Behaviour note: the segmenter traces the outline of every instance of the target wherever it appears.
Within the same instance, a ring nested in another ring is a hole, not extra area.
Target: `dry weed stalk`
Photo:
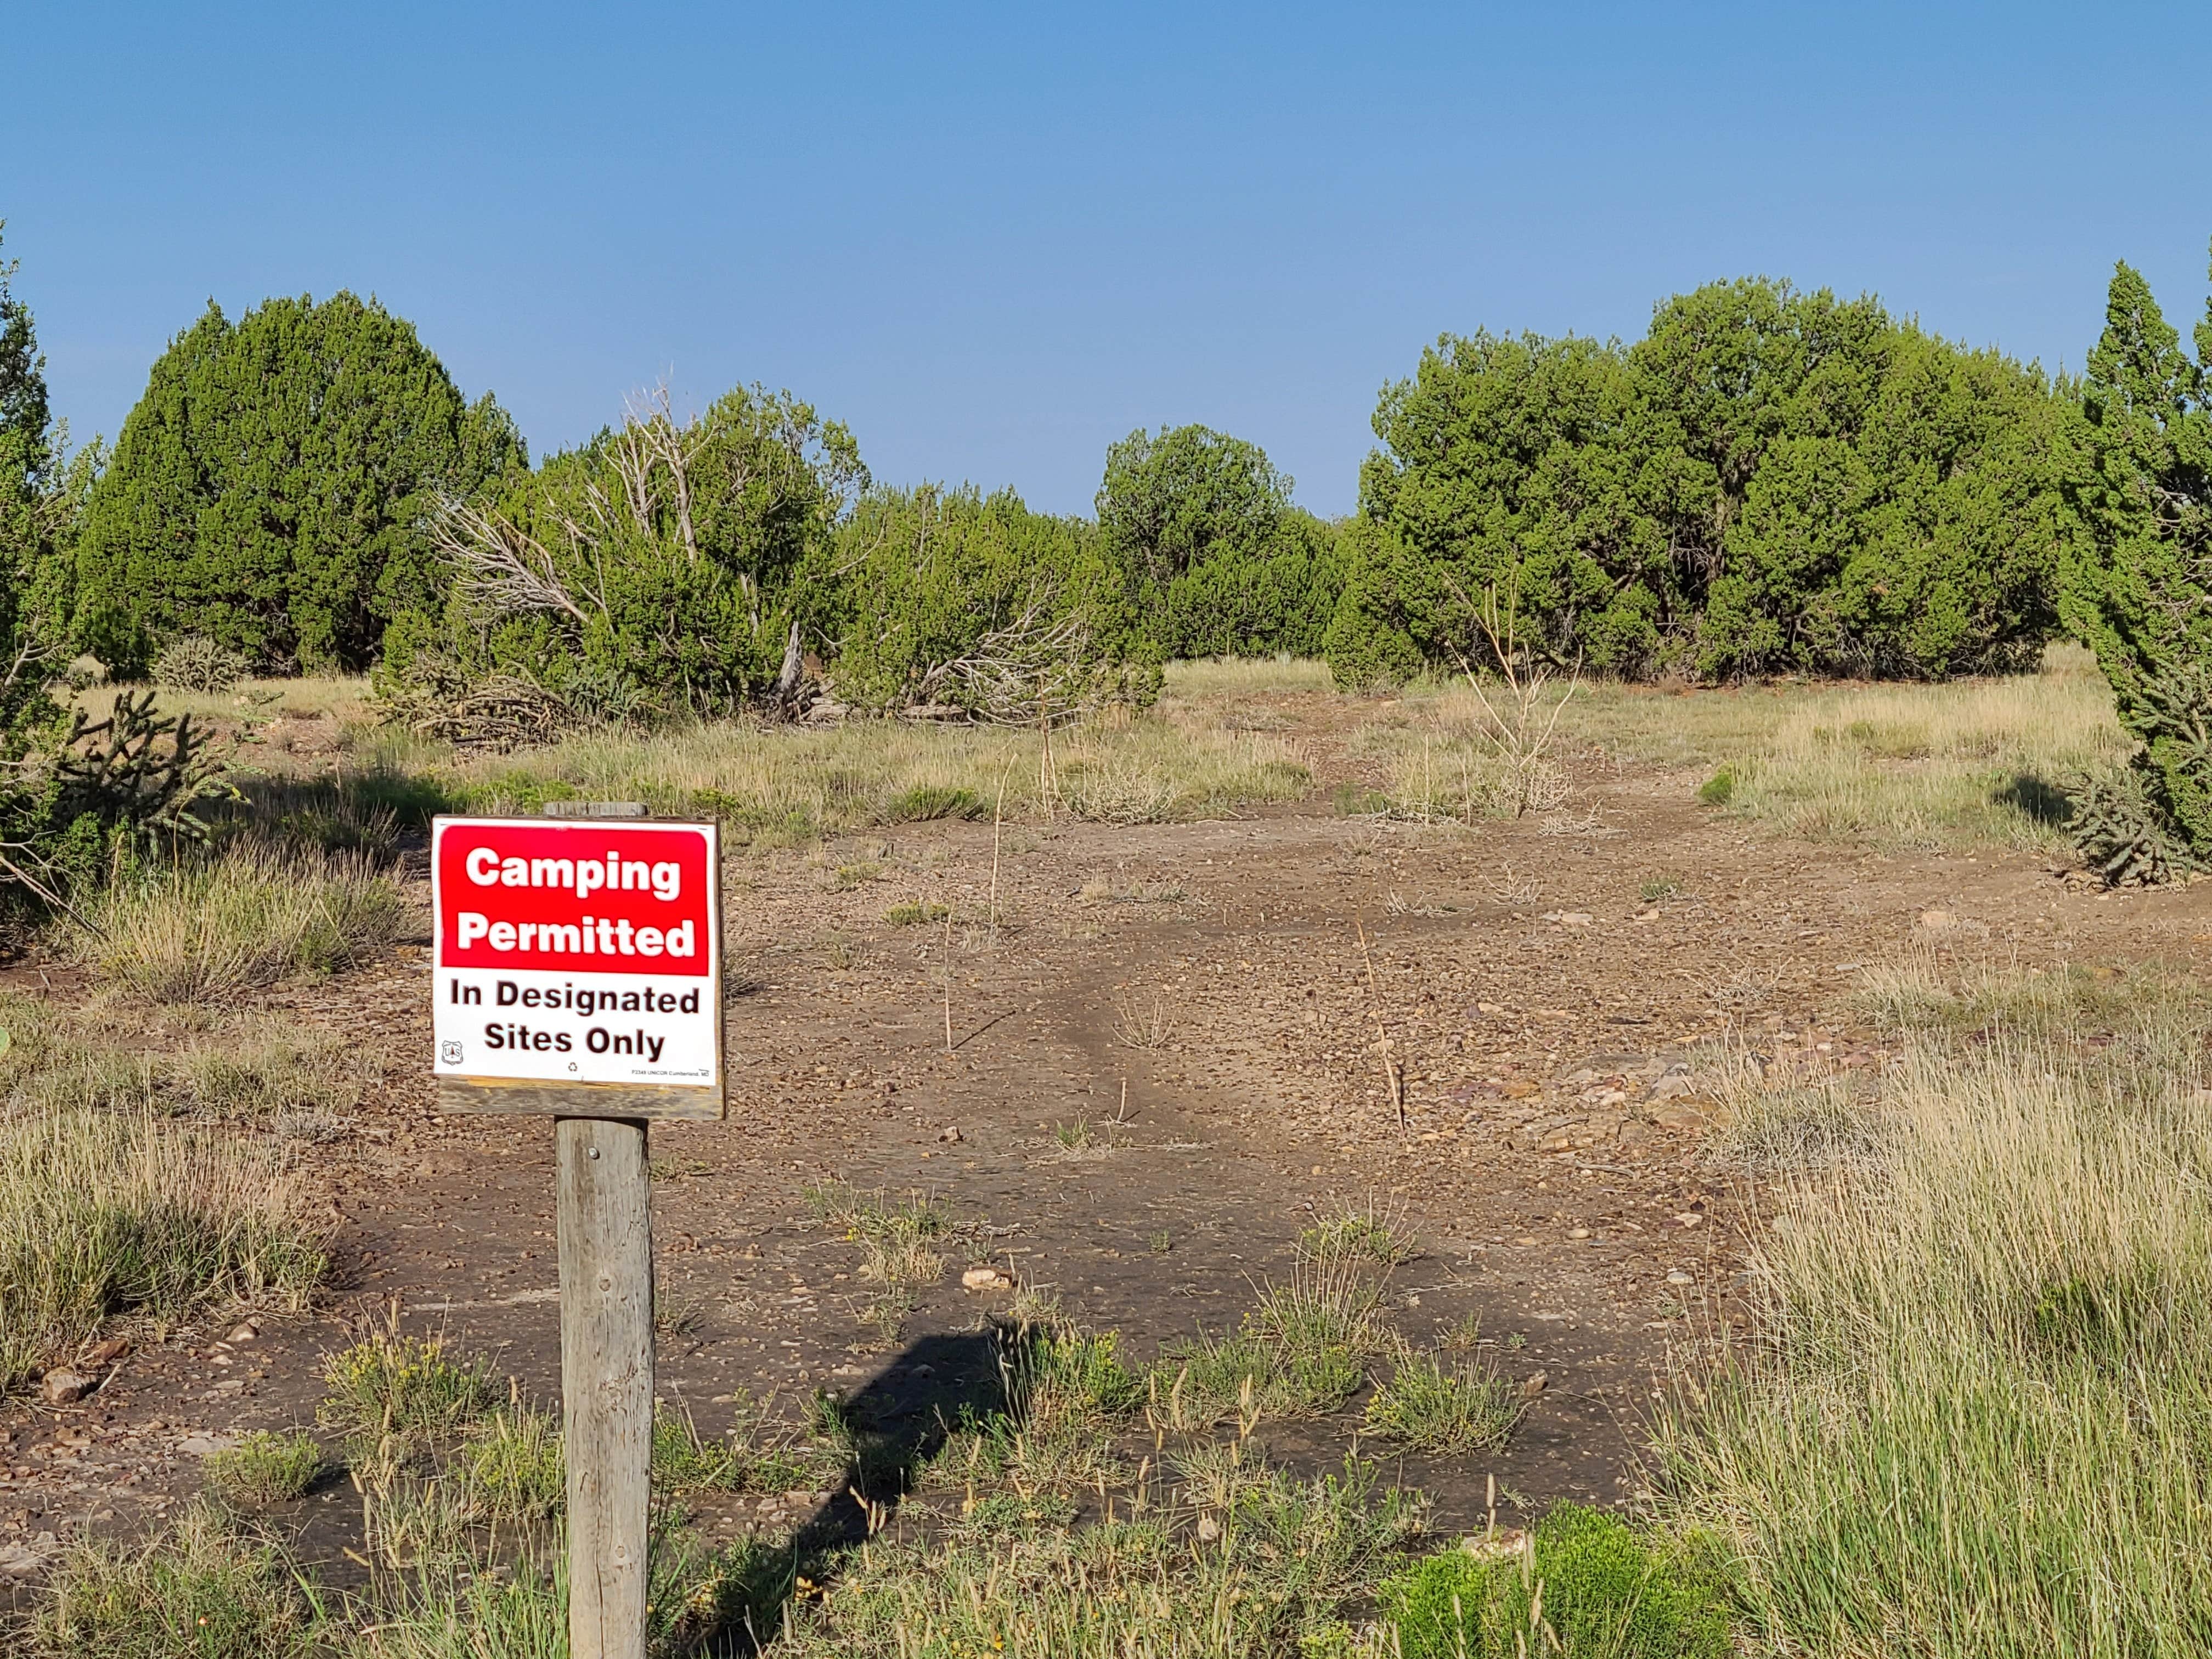
[[[1156,993],[1147,1010],[1131,1000],[1117,1004],[1115,1035],[1126,1047],[1151,1051],[1166,1048],[1175,1030],[1175,1020]]]
[[[1383,1018],[1382,1005],[1363,919],[1355,910],[1355,925],[1363,954],[1386,1080],[1399,1128],[1403,1134],[1407,1127],[1402,1073],[1393,1053],[1392,1041]]]
[[[1452,588],[1475,619],[1504,684],[1504,695],[1494,704],[1468,657],[1453,646],[1466,679],[1482,711],[1480,734],[1506,769],[1515,817],[1559,805],[1565,799],[1565,785],[1547,756],[1560,716],[1579,687],[1579,665],[1568,671],[1565,687],[1554,703],[1549,700],[1554,669],[1525,649],[1518,634],[1517,586],[1501,612],[1495,585],[1486,587],[1483,603],[1476,605],[1455,582]]]

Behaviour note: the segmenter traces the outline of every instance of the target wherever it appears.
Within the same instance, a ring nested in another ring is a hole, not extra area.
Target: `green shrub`
[[[321,1448],[307,1434],[257,1431],[244,1436],[236,1446],[210,1455],[203,1466],[209,1484],[233,1502],[260,1506],[302,1496],[311,1488],[325,1466]]]
[[[1482,1560],[1459,1550],[1427,1558],[1382,1583],[1377,1598],[1391,1625],[1402,1659],[1516,1659],[1522,1653],[1557,1652],[1567,1659],[1727,1659],[1732,1650],[1726,1613],[1717,1589],[1680,1552],[1654,1547],[1614,1515],[1564,1503],[1537,1524],[1530,1554]]]
[[[825,602],[832,531],[866,474],[849,433],[792,395],[755,387],[731,390],[692,419],[679,422],[664,403],[629,411],[622,424],[502,483],[497,499],[477,504],[446,495],[427,518],[454,579],[431,600],[394,616],[374,676],[377,695],[420,729],[501,747],[550,740],[575,729],[680,714],[723,713],[775,698],[787,661],[795,674],[811,606]],[[505,550],[517,544],[543,550],[523,570]]]
[[[824,642],[827,675],[842,701],[877,712],[923,705],[999,720],[1026,723],[1113,702],[1148,705],[1158,691],[1158,652],[1139,631],[1127,576],[1092,526],[1031,511],[1015,492],[927,487],[868,491],[836,535],[835,567],[808,581],[806,627]]]
[[[1700,786],[1697,793],[1697,798],[1700,804],[1710,806],[1725,805],[1734,799],[1736,787],[1736,778],[1733,769],[1723,768]]]
[[[1498,1562],[1480,1560],[1458,1549],[1427,1557],[1384,1582],[1377,1598],[1390,1626],[1392,1659],[1489,1659],[1496,1650],[1490,1633],[1500,1620],[1492,1617],[1492,1599],[1503,1577]]]
[[[1140,429],[1109,447],[1096,507],[1105,546],[1134,583],[1145,636],[1161,655],[1172,659],[1318,653],[1342,586],[1334,528],[1291,505],[1291,480],[1277,471],[1259,447],[1195,424],[1149,433]]]
[[[1343,592],[1327,649],[1340,684],[1352,687],[1490,655],[1469,608],[1488,592],[1514,596],[1521,647],[1559,663],[1632,677],[1678,668],[1710,679],[1790,672],[1928,678],[2024,667],[2055,629],[2057,586],[2083,534],[2076,498],[2081,426],[2066,389],[1995,351],[1972,351],[1893,319],[1872,297],[1845,301],[1762,278],[1713,283],[1666,301],[1633,347],[1573,337],[1446,336],[1425,353],[1413,377],[1386,388],[1374,422],[1383,446],[1362,469],[1360,514],[1370,531],[1343,538]]]
[[[326,1396],[318,1411],[318,1419],[353,1436],[434,1439],[450,1437],[489,1417],[496,1395],[488,1362],[449,1358],[441,1338],[417,1338],[387,1329],[326,1357],[322,1369]]]

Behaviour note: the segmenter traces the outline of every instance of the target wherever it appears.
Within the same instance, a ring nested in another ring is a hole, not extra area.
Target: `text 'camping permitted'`
[[[713,824],[552,823],[538,820],[439,818],[433,828],[435,1069],[440,1074],[492,1079],[707,1085],[719,1083],[718,1007],[706,988],[718,982],[717,836]]]

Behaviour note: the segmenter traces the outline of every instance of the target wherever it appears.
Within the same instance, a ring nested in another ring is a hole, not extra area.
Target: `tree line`
[[[50,412],[30,310],[0,281],[0,631],[19,662],[0,707],[16,754],[52,723],[52,676],[85,654],[117,680],[141,680],[188,639],[260,672],[369,672],[393,705],[465,732],[470,700],[538,708],[541,724],[795,709],[817,685],[851,709],[1026,720],[1152,695],[1165,660],[1194,655],[1322,654],[1348,687],[1483,667],[1499,648],[1604,674],[1707,683],[1778,674],[1932,678],[2022,667],[2062,629],[2094,644],[2147,756],[2135,785],[2191,844],[2212,848],[2211,625],[2204,617],[2209,321],[2190,356],[2136,271],[2119,266],[2102,338],[2078,380],[1932,335],[1880,304],[1759,277],[1712,283],[1662,302],[1639,340],[1448,334],[1380,397],[1355,514],[1318,519],[1256,445],[1195,425],[1135,432],[1109,448],[1091,517],[1035,512],[1013,489],[874,482],[850,431],[791,392],[742,386],[689,417],[647,396],[586,443],[534,460],[515,423],[488,393],[469,400],[407,322],[353,295],[267,301],[233,322],[213,305],[161,356],[114,444],[74,452]],[[1475,624],[1485,612],[1510,620],[1502,642]]]

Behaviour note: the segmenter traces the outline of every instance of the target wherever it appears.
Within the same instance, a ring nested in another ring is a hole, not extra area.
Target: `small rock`
[[[45,1566],[46,1558],[41,1553],[19,1542],[0,1543],[0,1576],[27,1577],[36,1574]]]
[[[1522,1399],[1533,1399],[1540,1395],[1547,1386],[1547,1373],[1539,1370],[1525,1380],[1521,1386],[1520,1394]]]
[[[1012,1281],[1010,1276],[1000,1269],[988,1266],[969,1268],[962,1274],[963,1288],[973,1291],[999,1290],[1011,1287]]]
[[[42,1383],[42,1394],[47,1403],[54,1405],[68,1405],[79,1401],[96,1386],[98,1379],[94,1376],[68,1367],[57,1367],[46,1372]]]
[[[1678,1268],[1669,1271],[1667,1276],[1667,1282],[1671,1285],[1681,1286],[1689,1285],[1694,1282],[1693,1276],[1688,1273]]]
[[[235,1443],[229,1437],[210,1434],[195,1434],[185,1437],[178,1443],[176,1449],[180,1455],[208,1456],[229,1449]]]
[[[77,1364],[84,1369],[95,1369],[106,1366],[125,1356],[130,1351],[130,1342],[122,1337],[113,1337],[98,1343],[82,1355]]]
[[[1586,1227],[1578,1226],[1570,1230],[1567,1236],[1571,1240],[1584,1240],[1591,1237],[1591,1230]]]
[[[1705,1218],[1695,1212],[1686,1212],[1675,1215],[1673,1218],[1677,1224],[1685,1228],[1693,1228],[1701,1224]]]
[[[1525,1547],[1525,1534],[1522,1528],[1498,1528],[1491,1533],[1471,1534],[1462,1539],[1460,1547],[1463,1553],[1478,1560],[1511,1560],[1520,1556]]]
[[[1516,1238],[1513,1243],[1519,1246],[1533,1246],[1538,1243],[1539,1240],[1532,1236],[1522,1236]]]
[[[1703,1114],[1691,1097],[1657,1101],[1648,1109],[1646,1114],[1650,1121],[1660,1127],[1673,1130],[1693,1129],[1703,1121]]]
[[[224,1340],[227,1343],[234,1344],[253,1341],[261,1334],[258,1321],[248,1319],[235,1326],[227,1335]]]
[[[961,1130],[957,1126],[948,1126],[940,1130],[937,1138],[939,1142],[947,1143],[958,1143],[963,1141],[964,1138]]]

